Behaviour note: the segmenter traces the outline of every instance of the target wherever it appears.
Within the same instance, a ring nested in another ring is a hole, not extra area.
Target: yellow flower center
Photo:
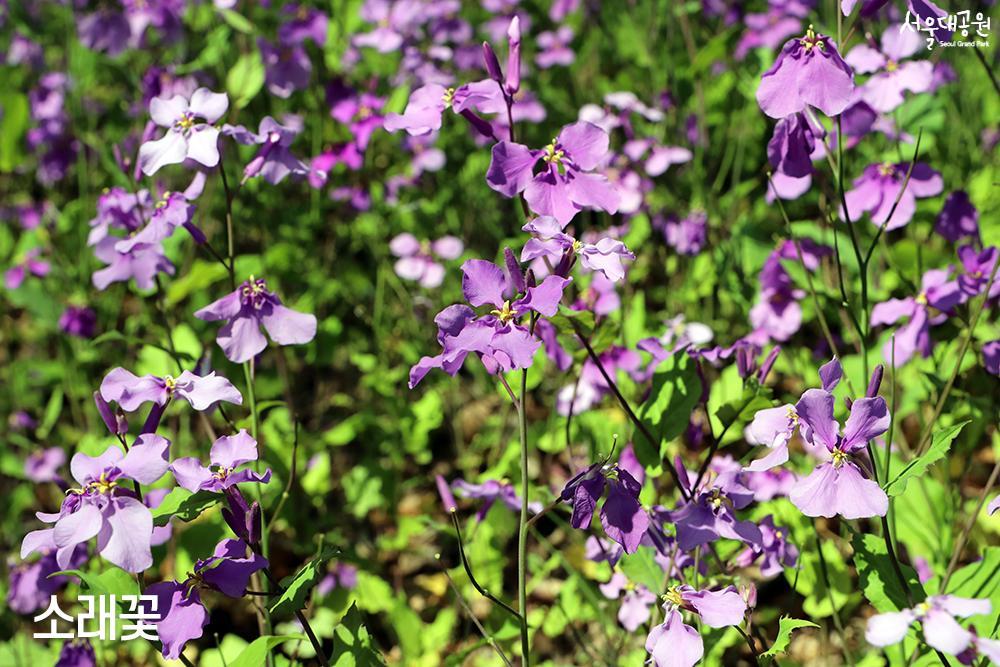
[[[176,122],[176,126],[183,131],[190,130],[194,126],[195,122],[193,115],[189,113],[185,112]]]
[[[885,68],[887,72],[894,72],[898,69],[899,65],[896,61],[890,59],[886,64]]]
[[[920,305],[928,305],[928,299],[926,293],[922,292],[917,295],[915,301]]]
[[[662,596],[663,600],[675,606],[681,606],[683,603],[682,595],[677,587],[672,587]]]
[[[894,175],[895,171],[895,167],[892,163],[887,162],[880,164],[878,171],[881,176],[889,176]]]
[[[451,87],[446,90],[442,96],[442,99],[446,106],[451,106],[454,98],[455,92],[455,87]]]
[[[88,484],[88,489],[96,491],[101,494],[105,495],[110,494],[113,489],[117,486],[117,482],[108,480],[106,472],[102,472],[101,476],[98,480]]]
[[[491,311],[491,314],[495,316],[500,320],[501,324],[506,324],[513,320],[517,317],[517,313],[516,309],[512,308],[510,301],[508,300],[504,302],[502,309],[495,309]]]
[[[554,139],[545,149],[545,154],[542,158],[547,162],[558,166],[562,165],[562,162],[565,157],[565,152],[560,149],[556,150],[556,140]]]
[[[160,209],[166,207],[172,194],[173,193],[169,191],[165,191],[161,199],[156,203],[155,208]]]
[[[176,387],[176,380],[172,376],[168,375],[163,377],[165,388],[169,393],[173,393]]]
[[[835,468],[841,468],[848,459],[848,454],[842,450],[838,447],[833,450],[832,455],[832,461]]]
[[[825,43],[819,39],[811,24],[810,25],[805,36],[800,39],[800,43],[807,52],[814,48],[820,51],[825,50]]]

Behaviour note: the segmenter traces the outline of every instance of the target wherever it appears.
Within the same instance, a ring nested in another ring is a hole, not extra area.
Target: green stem
[[[521,373],[520,396],[517,406],[520,442],[520,463],[522,486],[522,492],[518,539],[518,608],[520,615],[520,628],[522,651],[522,665],[526,667],[530,666],[530,644],[528,635],[527,612],[527,545],[529,490],[528,467],[528,444],[526,406],[528,369],[523,369]]]

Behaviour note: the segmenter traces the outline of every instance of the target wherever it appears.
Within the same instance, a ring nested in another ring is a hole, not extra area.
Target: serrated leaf
[[[702,389],[694,364],[687,352],[681,351],[662,362],[654,375],[649,398],[639,409],[638,416],[657,441],[651,445],[642,437],[635,436],[633,445],[640,462],[646,466],[659,465],[663,459],[663,444],[679,436],[688,425],[690,416],[699,399]]]
[[[908,481],[924,474],[929,467],[946,456],[956,438],[964,427],[969,422],[968,420],[938,431],[933,434],[931,444],[925,453],[909,462],[905,468],[892,480],[884,488],[888,496],[892,497],[900,495],[905,491]]]
[[[296,634],[287,635],[263,636],[254,640],[236,659],[229,663],[228,667],[258,667],[267,663],[267,656],[274,647],[288,641],[306,639],[304,635]]]
[[[882,538],[875,535],[858,533],[854,535],[852,542],[855,563],[864,595],[877,611],[882,613],[901,610],[910,607],[906,593],[895,571]],[[914,569],[900,562],[900,568],[910,590],[910,595],[915,603],[925,600],[926,594]]]
[[[761,654],[762,657],[774,657],[786,651],[790,643],[792,632],[797,629],[808,627],[820,627],[816,623],[809,621],[787,617],[782,617],[779,621],[779,629],[777,637],[769,650]]]
[[[259,51],[255,50],[241,56],[227,75],[226,82],[226,89],[233,101],[234,108],[243,108],[258,94],[264,85],[265,77],[265,69]]]
[[[155,526],[165,526],[173,517],[185,522],[189,522],[201,515],[204,511],[220,502],[224,496],[207,491],[200,491],[193,493],[181,487],[176,487],[166,495],[160,505],[151,510]]]
[[[275,614],[292,613],[305,607],[307,598],[313,588],[325,572],[325,564],[339,551],[333,547],[325,547],[320,553],[309,561],[295,574],[282,580],[281,584],[285,591],[271,607],[270,611]]]

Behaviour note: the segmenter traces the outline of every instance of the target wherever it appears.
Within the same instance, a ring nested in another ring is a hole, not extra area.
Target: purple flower
[[[213,444],[210,453],[210,466],[203,466],[197,458],[190,457],[175,459],[170,466],[170,470],[180,486],[192,492],[204,490],[220,493],[236,484],[250,482],[267,483],[272,475],[269,468],[262,476],[247,468],[237,470],[240,466],[258,460],[257,442],[242,428],[236,435],[219,437]]]
[[[854,519],[885,515],[888,507],[888,497],[876,482],[868,478],[856,458],[869,442],[888,430],[890,418],[884,398],[861,398],[854,401],[842,435],[833,414],[835,400],[833,394],[822,389],[809,389],[802,396],[795,408],[805,439],[814,445],[823,445],[829,453],[830,460],[817,466],[813,472],[797,483],[789,492],[790,501],[807,516],[828,518],[839,515],[847,519]]]
[[[633,261],[636,257],[622,242],[610,237],[601,238],[597,243],[585,243],[577,240],[563,231],[566,223],[561,223],[554,217],[544,215],[533,219],[522,227],[522,230],[532,234],[533,238],[527,241],[520,256],[521,262],[527,262],[540,257],[549,257],[556,264],[566,252],[578,257],[582,265],[590,271],[601,272],[610,281],[617,282],[623,279],[625,275],[624,261]]]
[[[337,588],[348,590],[353,590],[357,585],[357,568],[349,563],[337,562],[330,565],[330,570],[318,584],[316,590],[318,596],[322,597],[328,594]]]
[[[195,312],[195,317],[207,321],[226,320],[216,339],[229,361],[240,363],[247,362],[266,348],[267,341],[260,329],[264,328],[274,342],[280,345],[305,344],[314,338],[317,325],[315,316],[295,311],[284,306],[276,294],[268,290],[264,279],[254,279],[252,275],[250,280],[246,281],[234,292]]]
[[[676,252],[682,255],[693,256],[700,254],[707,242],[708,224],[707,212],[695,210],[680,220],[673,216],[668,217],[662,224],[662,229],[665,240]]]
[[[157,602],[155,613],[160,618],[156,623],[159,637],[163,645],[162,654],[166,659],[177,659],[188,641],[202,636],[204,626],[208,624],[208,611],[201,602],[200,589],[212,589],[234,598],[242,597],[253,573],[268,567],[268,560],[255,552],[247,557],[247,544],[240,540],[228,539],[218,543],[211,558],[197,560],[192,573],[184,582],[175,581],[158,583],[148,587],[143,594],[156,596]]]
[[[190,203],[202,194],[206,178],[203,172],[198,172],[187,189],[181,192],[165,192],[148,217],[149,221],[142,229],[118,241],[113,248],[119,254],[128,254],[138,247],[157,248],[163,240],[171,236],[178,227],[183,227],[200,243],[204,241],[204,236],[192,223],[196,207]]]
[[[624,591],[624,595],[618,614],[618,620],[627,631],[633,632],[647,622],[651,615],[651,608],[657,599],[656,595],[640,584],[632,584],[622,572],[615,572],[609,582],[598,585],[603,595],[610,599],[618,599]]]
[[[984,367],[988,373],[995,375],[1000,376],[1000,338],[983,344],[982,350],[984,359]]]
[[[64,310],[59,319],[58,325],[60,330],[67,334],[81,338],[93,338],[96,326],[96,314],[91,308],[71,305]]]
[[[63,569],[56,563],[56,548],[53,541],[38,548],[42,556],[33,562],[9,563],[9,585],[6,599],[10,609],[16,613],[26,615],[46,608],[52,595],[56,594],[70,580],[65,576],[51,576]],[[75,569],[86,563],[88,557],[86,545],[79,545],[71,556],[70,568]]]
[[[521,144],[502,141],[493,147],[491,163],[486,178],[490,187],[508,197],[512,197],[523,191],[525,199],[532,210],[539,215],[553,216],[564,226],[581,210],[587,208],[599,208],[613,214],[618,210],[619,195],[606,177],[591,172],[599,166],[608,152],[609,140],[607,133],[592,123],[581,121],[564,127],[557,138],[543,150],[532,150]],[[532,172],[540,159],[546,164],[537,175]]]
[[[979,238],[979,212],[971,202],[966,191],[958,190],[949,194],[936,220],[935,231],[948,240],[954,243],[965,237]]]
[[[678,548],[686,552],[715,541],[721,537],[739,540],[749,544],[760,544],[763,539],[759,528],[752,521],[742,521],[737,518],[735,512],[748,506],[754,499],[754,493],[740,482],[738,470],[716,473],[712,471],[706,474],[697,488],[691,486],[697,478],[697,473],[689,473],[678,458],[675,465],[683,485],[689,492],[690,500],[680,504],[676,510],[668,513],[667,518],[675,524]]]
[[[362,19],[377,26],[372,32],[356,34],[352,37],[352,43],[357,46],[365,46],[374,48],[381,53],[389,53],[399,50],[407,36],[427,17],[428,5],[418,0],[366,0],[362,6],[360,13]]]
[[[947,318],[946,314],[964,299],[958,281],[950,280],[951,268],[943,270],[928,270],[921,280],[921,289],[917,296],[890,300],[874,305],[871,316],[871,326],[892,324],[903,318],[908,318],[907,322],[896,331],[894,359],[892,340],[886,342],[883,348],[883,356],[887,364],[901,366],[910,360],[916,351],[926,358],[930,355],[933,345],[930,335],[930,327],[944,322]]]
[[[151,118],[157,125],[168,129],[165,135],[156,141],[147,141],[140,146],[139,163],[143,173],[149,177],[165,165],[182,163],[185,159],[191,159],[207,167],[215,167],[219,161],[217,142],[219,130],[211,125],[226,113],[229,104],[226,94],[212,92],[206,88],[198,88],[189,99],[177,94],[169,99],[160,97],[151,100],[149,110]],[[199,117],[205,122],[197,122]]]
[[[299,44],[280,42],[274,45],[262,38],[258,38],[257,42],[265,67],[265,81],[268,92],[284,100],[297,90],[308,88],[312,70],[312,65],[308,55],[304,48]]]
[[[323,12],[298,3],[292,3],[284,6],[281,11],[291,18],[279,27],[278,34],[279,40],[283,43],[300,45],[307,40],[312,40],[316,46],[321,47],[325,45],[328,29],[328,18]]]
[[[358,92],[347,86],[339,79],[327,86],[327,101],[330,106],[330,115],[338,121],[348,126],[354,137],[354,142],[360,150],[364,150],[367,146],[372,133],[378,128],[383,126],[384,117],[380,112],[385,103],[385,99],[366,92]]]
[[[392,133],[402,129],[412,136],[419,136],[439,130],[442,125],[442,116],[445,110],[450,108],[454,113],[463,115],[474,124],[483,123],[488,128],[489,124],[472,113],[473,109],[486,113],[499,113],[506,110],[503,90],[500,84],[491,79],[485,79],[480,81],[469,83],[457,88],[447,88],[441,84],[431,83],[414,90],[411,94],[403,114],[387,113],[383,123],[383,128]]]
[[[813,160],[822,157],[824,153],[823,138],[826,132],[821,126],[810,121],[808,115],[803,113],[794,113],[782,119],[776,124],[772,138],[768,144],[768,154],[769,162],[775,170],[772,180],[775,192],[773,194],[784,199],[794,199],[804,193],[811,184],[812,164]]]
[[[522,502],[513,485],[506,481],[487,480],[481,484],[472,484],[462,479],[456,479],[451,486],[460,497],[477,499],[484,501],[477,512],[477,520],[484,520],[490,508],[499,500],[513,512],[520,512]],[[529,506],[530,513],[538,513],[543,509],[539,502],[531,502]]]
[[[66,462],[66,455],[61,447],[51,447],[31,454],[27,457],[24,467],[24,474],[27,479],[36,483],[53,482],[63,481],[58,471]]]
[[[972,246],[964,246],[958,249],[958,256],[962,263],[964,272],[957,278],[960,288],[967,299],[977,296],[986,290],[998,259],[998,250],[995,246],[987,248],[977,253]],[[989,288],[989,298],[993,298],[1000,294],[1000,280],[995,280]]]
[[[445,268],[435,259],[453,260],[459,257],[464,250],[464,245],[460,239],[452,236],[445,236],[430,243],[418,241],[412,234],[404,233],[393,238],[389,245],[391,253],[399,258],[393,266],[397,275],[406,280],[418,281],[425,288],[436,288],[443,282]]]
[[[603,462],[597,462],[578,474],[567,483],[561,493],[561,500],[573,503],[571,524],[574,528],[588,530],[597,504],[607,488],[608,494],[600,512],[601,523],[608,537],[622,546],[626,553],[635,553],[649,526],[649,517],[638,498],[642,485],[626,470],[617,465],[607,465]]]
[[[68,568],[76,547],[97,536],[97,551],[111,563],[129,572],[140,572],[151,566],[153,561],[150,549],[153,521],[150,511],[123,482],[133,480],[142,484],[153,484],[167,471],[169,441],[154,434],[140,435],[126,455],[113,445],[96,458],[78,452],[72,459],[70,465],[72,476],[82,486],[68,491],[59,512],[54,514],[36,513],[39,520],[56,525],[52,528],[32,531],[24,538],[21,548],[21,558],[52,543],[56,549],[56,560],[62,570]]]
[[[868,619],[865,637],[868,642],[879,647],[892,645],[902,641],[911,626],[916,622],[920,622],[924,641],[931,647],[946,654],[957,655],[965,650],[972,640],[973,635],[962,627],[955,619],[990,613],[992,606],[989,600],[964,598],[948,595],[935,595],[928,598],[913,608],[900,611],[878,614]]]
[[[770,2],[766,13],[749,13],[743,19],[746,29],[737,45],[734,56],[738,60],[743,60],[751,50],[762,47],[772,51],[792,36],[801,32],[802,20],[808,13],[809,9],[806,5],[794,2],[780,4]]]
[[[478,317],[469,306],[458,304],[447,307],[435,317],[442,353],[434,357],[424,357],[410,369],[409,388],[415,387],[432,368],[439,368],[453,376],[458,372],[468,354],[477,353],[490,373],[529,367],[541,342],[519,321],[531,311],[549,317],[556,313],[565,288],[572,279],[549,275],[538,286],[526,286],[520,268],[508,249],[508,275],[492,262],[474,259],[463,263],[463,294],[472,307],[491,305],[495,308],[488,314]]]
[[[717,591],[706,590],[698,591],[687,585],[670,588],[664,596],[665,621],[653,628],[647,638],[645,648],[651,656],[655,667],[692,667],[700,661],[704,654],[703,640],[696,629],[684,623],[680,610],[690,611],[699,615],[706,626],[716,628],[739,625],[743,620],[747,607],[746,602],[735,587],[731,586]]]
[[[260,174],[269,184],[276,185],[290,174],[303,176],[309,173],[309,166],[291,154],[290,145],[301,129],[283,125],[270,116],[265,116],[260,122],[256,135],[242,126],[234,126],[227,124],[222,128],[222,133],[231,137],[242,145],[261,145],[256,155],[244,169],[243,182]]]
[[[770,578],[781,574],[785,568],[794,568],[798,559],[798,549],[786,541],[787,533],[785,529],[775,526],[773,516],[769,515],[758,523],[762,538],[759,543],[750,545],[742,552],[736,556],[736,565],[740,567],[748,567],[757,560],[761,559],[760,572],[763,577]]]
[[[872,223],[879,227],[884,225],[887,231],[905,226],[912,218],[916,208],[916,199],[935,196],[941,193],[943,186],[941,175],[924,163],[918,162],[914,165],[911,177],[904,191],[903,187],[909,167],[908,163],[891,163],[873,164],[866,167],[861,176],[853,182],[853,188],[845,193],[847,208],[852,222],[856,222],[863,212],[869,212]],[[899,201],[890,219],[897,197]],[[844,217],[843,206],[840,217]]]
[[[891,24],[883,31],[880,50],[863,43],[855,47],[845,56],[845,61],[859,74],[874,74],[860,87],[861,99],[870,105],[877,112],[890,113],[904,103],[904,92],[923,93],[930,89],[933,78],[933,64],[928,60],[902,62],[922,49],[923,39],[916,31],[904,30],[897,24]]]
[[[575,62],[575,53],[569,45],[574,36],[573,29],[564,25],[559,27],[554,31],[546,31],[539,33],[536,39],[539,50],[535,57],[535,62],[540,69],[547,69],[557,65],[567,66]]]
[[[763,343],[769,340],[786,341],[799,330],[802,319],[802,312],[798,300],[804,297],[805,293],[801,290],[794,287],[791,277],[780,263],[783,256],[780,247],[766,259],[759,277],[761,288],[757,303],[753,306],[749,314],[750,322],[756,332],[763,334],[763,340],[757,342]]]
[[[55,667],[96,667],[98,665],[95,652],[89,640],[85,639],[74,639],[64,642],[62,647]]]
[[[7,270],[4,275],[5,288],[12,290],[19,288],[28,275],[32,275],[40,278],[47,276],[51,268],[49,261],[43,259],[39,259],[41,251],[39,248],[34,248],[27,252],[23,260],[19,263]]]
[[[199,376],[185,370],[176,378],[169,376],[160,377],[149,375],[139,377],[124,368],[117,367],[106,375],[100,386],[100,394],[104,401],[115,402],[126,412],[135,412],[144,402],[151,402],[158,406],[165,406],[172,398],[181,398],[188,402],[195,410],[204,411],[220,401],[232,403],[238,405],[242,404],[242,395],[226,378],[216,375],[214,371],[205,376]]]
[[[828,116],[835,116],[841,113],[852,100],[854,90],[853,73],[841,57],[830,37],[815,33],[810,25],[804,37],[791,39],[786,42],[772,67],[762,75],[761,82],[756,91],[756,98],[761,109],[770,117],[779,119],[797,112],[805,111],[808,106],[814,106]]]

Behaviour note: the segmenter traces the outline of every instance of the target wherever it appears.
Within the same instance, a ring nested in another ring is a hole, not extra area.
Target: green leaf
[[[859,576],[861,589],[870,603],[881,613],[901,610],[911,606],[904,589],[896,574],[883,538],[875,535],[857,533],[853,537],[854,560]],[[900,568],[906,580],[914,603],[922,601],[926,595],[914,569],[901,563]]]
[[[194,292],[205,290],[214,283],[225,278],[228,274],[226,268],[216,261],[208,261],[199,259],[194,261],[190,269],[180,277],[172,281],[166,292],[166,306],[175,306]]]
[[[165,526],[173,517],[185,522],[189,522],[198,517],[203,512],[221,501],[223,495],[206,491],[200,491],[193,493],[181,487],[177,487],[167,494],[159,506],[151,510],[155,526]]]
[[[308,597],[314,586],[325,573],[325,565],[339,551],[335,548],[327,546],[320,553],[309,561],[295,574],[282,580],[281,584],[285,591],[271,607],[270,611],[275,614],[292,613],[304,608]]]
[[[267,663],[267,656],[274,647],[288,641],[305,639],[304,635],[291,634],[291,635],[262,636],[254,640],[234,661],[230,662],[228,667],[258,667]]]
[[[662,462],[664,454],[663,444],[679,436],[688,425],[690,414],[696,405],[701,394],[701,385],[694,363],[686,352],[682,351],[661,362],[654,376],[650,396],[638,411],[638,416],[658,441],[651,446],[642,436],[634,438],[636,455],[644,466],[656,466]],[[658,444],[660,449],[654,449]]]
[[[594,316],[592,312],[588,311],[575,311],[560,304],[559,311],[552,317],[548,319],[557,329],[561,333],[572,336],[578,331],[583,336],[588,337],[593,334],[594,326]]]
[[[61,386],[57,386],[53,391],[46,406],[42,421],[38,428],[36,433],[39,438],[43,439],[47,437],[56,423],[62,411],[64,400],[64,393]]]
[[[139,595],[138,581],[132,575],[116,567],[111,567],[99,573],[92,573],[75,570],[62,571],[49,576],[62,575],[70,575],[78,577],[88,592],[101,596],[115,595],[119,598],[126,595]]]
[[[256,31],[253,23],[248,19],[232,9],[224,9],[220,12],[225,22],[234,29],[245,34],[252,34]]]
[[[951,447],[952,443],[969,421],[968,420],[935,432],[932,437],[931,445],[925,453],[909,462],[907,466],[892,480],[884,487],[888,496],[893,497],[902,494],[905,490],[909,480],[924,474],[929,467],[946,456]]]
[[[779,629],[778,634],[770,649],[761,655],[764,657],[774,657],[785,652],[789,645],[792,632],[797,629],[808,627],[820,627],[816,623],[809,621],[787,617],[782,617],[779,621]]]
[[[626,554],[622,557],[620,562],[623,573],[627,576],[630,581],[641,584],[651,591],[657,591],[662,589],[664,581],[664,573],[662,568],[656,563],[654,550],[649,548],[642,548],[631,554]]]
[[[265,79],[265,69],[259,51],[255,50],[241,56],[227,75],[226,88],[232,99],[235,108],[243,108],[259,93],[263,86]]]
[[[29,115],[29,107],[26,95],[7,90],[0,97],[0,146],[0,172],[9,172],[21,164],[23,156],[22,147],[22,139],[28,127]]]
[[[381,656],[372,646],[370,635],[362,623],[362,617],[355,604],[352,604],[337,627],[335,633],[332,653],[330,657],[333,667],[373,667],[386,665]]]

